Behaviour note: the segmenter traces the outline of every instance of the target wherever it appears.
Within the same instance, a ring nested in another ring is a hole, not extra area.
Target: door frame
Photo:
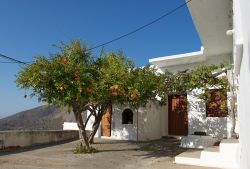
[[[185,129],[185,134],[181,135],[183,134],[173,133],[175,132],[171,131],[172,126],[171,128],[171,110],[170,97],[177,96],[182,96],[186,98],[187,100],[187,93],[172,93],[167,95],[169,96],[167,97],[168,99],[167,104],[168,102],[167,106],[168,114],[168,135],[183,136],[187,136],[188,134],[188,109],[187,105],[188,107],[188,103],[186,100],[186,124],[187,122]]]

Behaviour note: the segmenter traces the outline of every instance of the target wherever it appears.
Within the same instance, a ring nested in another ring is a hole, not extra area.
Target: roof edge
[[[170,60],[168,61],[173,60],[179,60],[179,59],[192,57],[202,55],[204,54],[204,48],[202,45],[200,51],[193,52],[180,54],[174,55],[172,55],[160,57],[149,59],[149,63],[153,64],[155,62],[165,61]]]

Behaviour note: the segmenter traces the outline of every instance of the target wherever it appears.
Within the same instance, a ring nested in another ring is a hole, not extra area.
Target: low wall
[[[197,148],[202,149],[208,147],[215,146],[213,145],[219,141],[219,139],[218,138],[214,138],[211,136],[207,136],[191,135],[187,135],[189,136],[185,136],[181,138],[181,143],[180,147],[187,148]]]
[[[6,147],[11,146],[19,146],[23,147],[37,145],[52,143],[64,141],[71,140],[79,138],[78,131],[74,131],[50,130],[44,130],[42,131],[0,131],[0,141],[4,144],[2,145]]]

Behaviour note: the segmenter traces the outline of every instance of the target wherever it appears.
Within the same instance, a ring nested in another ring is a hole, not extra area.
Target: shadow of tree
[[[187,150],[187,149],[179,147],[180,143],[180,140],[174,138],[168,137],[167,138],[163,138],[159,140],[149,141],[143,142],[139,142],[138,144],[140,152],[141,151],[147,152],[144,154],[139,156],[143,156],[143,158],[162,157],[172,157],[172,158],[183,152]]]
[[[144,158],[153,158],[166,157],[170,157],[172,158],[185,151],[187,151],[187,149],[179,147],[180,143],[180,140],[171,137],[167,137],[158,140],[146,141],[138,141],[140,142],[132,141],[112,141],[102,140],[95,143],[98,144],[102,144],[100,145],[111,144],[116,144],[120,146],[113,146],[117,148],[110,149],[106,149],[98,150],[100,152],[104,152],[102,153],[108,152],[127,151],[140,151],[144,153],[138,153],[141,155],[134,155],[136,156],[140,156]]]
[[[148,141],[142,141],[138,142],[134,141],[124,141],[97,139],[95,144],[92,145],[97,148],[98,152],[90,155],[97,158],[103,157],[101,158],[110,157],[111,154],[118,156],[120,160],[123,156],[127,160],[138,157],[141,159],[152,159],[164,157],[168,157],[172,158],[181,153],[187,150],[179,147],[181,141],[174,138],[166,137],[168,138],[163,138],[158,140]],[[72,151],[77,141],[76,141],[65,144],[63,144],[58,147],[48,147],[51,146],[55,146],[59,144],[54,144],[21,148],[13,152],[0,153],[0,157],[1,156],[12,154],[16,154],[28,151],[31,151],[39,149],[46,148],[42,153],[51,153],[52,150],[54,154],[60,154],[65,153],[74,158],[74,155]],[[89,154],[80,154],[84,157],[89,157]]]

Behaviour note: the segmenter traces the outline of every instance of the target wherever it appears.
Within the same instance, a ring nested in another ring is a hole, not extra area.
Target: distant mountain
[[[69,113],[66,109],[59,108],[55,106],[50,106],[46,107],[44,106],[40,106],[35,108],[17,113],[13,115],[0,119],[0,131],[7,130],[59,130],[63,128],[62,124],[63,124],[64,121],[71,122],[75,122],[73,113]]]

